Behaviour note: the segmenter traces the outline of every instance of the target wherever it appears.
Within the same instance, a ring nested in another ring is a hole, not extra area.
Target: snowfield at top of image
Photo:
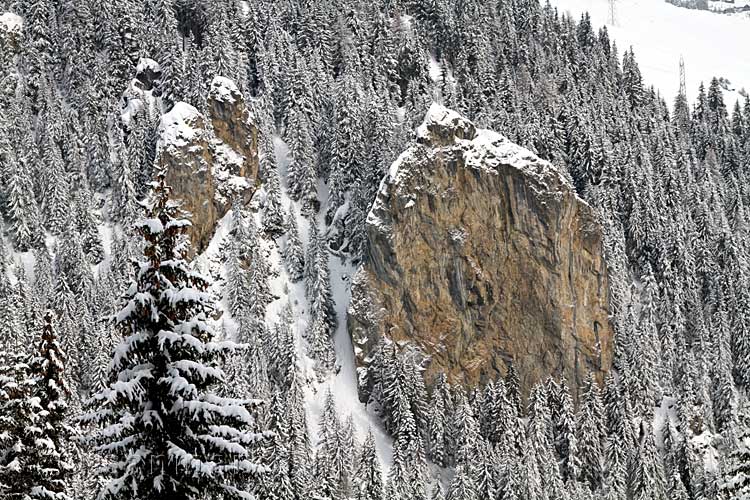
[[[589,12],[594,26],[606,25],[621,54],[632,45],[644,76],[644,83],[655,87],[670,104],[679,91],[680,82],[679,63],[681,56],[685,63],[686,83],[688,99],[693,102],[701,82],[707,88],[712,77],[722,77],[728,80],[726,100],[730,105],[740,97],[740,91],[750,92],[750,57],[747,52],[750,45],[750,19],[747,15],[729,16],[711,12],[678,7],[663,0],[612,0],[615,6],[614,25],[610,15],[610,0],[551,0],[551,4],[563,12],[568,12],[577,20],[585,12]]]

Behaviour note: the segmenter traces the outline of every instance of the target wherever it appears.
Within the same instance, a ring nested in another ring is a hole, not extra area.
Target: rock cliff
[[[589,206],[577,197],[572,187],[554,167],[496,133],[476,129],[471,122],[442,106],[433,105],[418,132],[417,141],[394,163],[382,184],[367,220],[368,254],[353,281],[348,323],[360,367],[367,364],[369,354],[382,337],[416,345],[429,359],[427,379],[444,370],[453,382],[473,385],[505,374],[512,362],[519,373],[524,394],[538,381],[550,375],[566,377],[575,391],[590,370],[603,375],[611,366],[613,333],[608,317],[608,283],[600,228]]]
[[[173,187],[175,196],[183,200],[183,208],[192,213],[192,223],[191,238],[197,250],[202,250],[211,238],[217,221],[226,213],[236,196],[246,202],[252,197],[259,182],[258,131],[242,96],[235,84],[226,78],[216,77],[212,82],[206,108],[206,117],[188,103],[179,102],[167,113],[162,116],[159,128],[159,165],[167,170],[167,182]]]

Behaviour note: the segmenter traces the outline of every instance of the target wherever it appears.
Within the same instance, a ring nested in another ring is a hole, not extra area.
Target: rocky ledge
[[[590,207],[576,195],[572,186],[553,166],[494,132],[478,129],[467,119],[441,106],[433,105],[418,132],[417,141],[391,166],[367,219],[368,252],[353,281],[348,323],[359,367],[365,367],[374,348],[382,338],[416,347],[427,356],[426,378],[445,371],[453,382],[473,386],[506,373],[512,363],[519,373],[523,393],[548,376],[566,377],[575,394],[590,370],[601,377],[611,366],[613,333],[608,317],[608,278],[602,248],[602,232]],[[361,377],[363,398],[368,392],[366,377]]]
[[[256,189],[259,181],[258,132],[242,95],[234,83],[226,78],[216,77],[212,82],[204,116],[195,107],[183,102],[177,102],[171,110],[162,116],[159,128],[159,165],[167,170],[167,182],[174,188],[175,197],[182,199],[184,209],[192,213],[192,223],[191,238],[198,251],[205,247],[213,234],[217,222],[228,210],[233,199],[238,198],[245,202],[249,201]]]

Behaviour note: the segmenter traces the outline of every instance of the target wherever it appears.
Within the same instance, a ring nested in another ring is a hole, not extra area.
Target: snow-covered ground
[[[368,429],[372,430],[381,463],[387,468],[391,464],[392,442],[376,416],[368,412],[366,406],[359,402],[356,369],[353,349],[346,325],[346,312],[350,299],[350,284],[355,268],[348,264],[342,263],[339,257],[331,255],[329,261],[330,279],[338,323],[334,340],[338,370],[322,381],[318,381],[314,369],[314,361],[307,356],[306,342],[302,337],[309,320],[307,300],[302,282],[294,284],[288,281],[277,252],[273,252],[270,264],[280,270],[282,276],[271,283],[273,292],[282,298],[269,305],[266,320],[269,325],[276,321],[283,305],[289,300],[294,304],[296,322],[294,326],[302,376],[310,383],[305,391],[308,423],[315,444],[326,392],[329,388],[334,397],[342,421],[352,415],[360,443],[364,441]],[[300,237],[306,247],[309,240],[309,224],[307,218],[300,215],[300,204],[289,199],[285,190],[282,190],[282,206],[294,206]],[[285,178],[290,159],[288,146],[277,136],[274,143],[280,175]],[[317,223],[319,228],[323,228],[326,209],[324,205],[319,212]],[[321,182],[319,186],[319,199],[327,200],[326,186]]]
[[[606,24],[621,53],[632,44],[647,85],[654,85],[671,105],[679,89],[679,62],[681,55],[685,61],[688,98],[692,101],[696,97],[699,84],[704,81],[707,86],[713,76],[724,77],[731,82],[730,87],[738,91],[743,88],[750,91],[750,18],[743,16],[725,16],[706,11],[681,8],[659,0],[616,0],[616,13],[614,26],[609,21],[609,0],[551,0],[551,4],[555,6],[562,12],[568,12],[577,19],[587,10],[590,14],[595,28]],[[736,92],[725,93],[725,101],[731,106],[740,95]]]

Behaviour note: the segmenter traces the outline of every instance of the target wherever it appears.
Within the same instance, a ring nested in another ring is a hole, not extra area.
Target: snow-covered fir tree
[[[0,491],[9,498],[50,499],[69,500],[69,481],[73,468],[68,451],[68,442],[73,432],[67,423],[67,400],[69,392],[64,376],[65,356],[57,342],[53,326],[53,314],[47,310],[41,337],[32,356],[4,352],[0,354],[5,366],[0,378],[0,407],[2,411],[0,449]]]
[[[185,257],[188,248],[184,234],[190,223],[180,212],[179,204],[170,198],[170,189],[162,172],[156,176],[146,207],[146,217],[135,224],[144,239],[143,256],[116,320],[123,338],[113,357],[108,387],[93,396],[92,403],[98,408],[82,417],[83,423],[98,427],[88,438],[99,452],[112,458],[112,463],[99,471],[108,479],[101,493],[104,498],[199,498],[209,491],[231,498],[244,498],[256,475],[265,471],[265,466],[254,462],[252,448],[263,440],[247,400],[221,398],[212,387],[225,381],[219,360],[235,347],[231,342],[216,340],[209,316],[214,307],[206,279],[190,269]]]
[[[358,458],[357,466],[354,483],[355,497],[358,500],[381,500],[383,497],[383,481],[381,467],[377,454],[374,437],[371,430],[369,430],[362,448],[361,454]]]
[[[287,216],[287,234],[283,249],[283,257],[285,266],[288,274],[292,282],[298,282],[304,277],[305,259],[302,243],[299,235],[296,215],[292,206],[290,206]]]

